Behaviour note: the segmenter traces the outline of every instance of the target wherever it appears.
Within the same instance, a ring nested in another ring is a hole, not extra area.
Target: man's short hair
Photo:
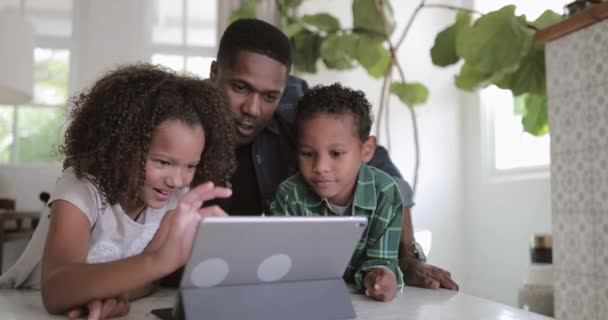
[[[217,62],[221,68],[230,68],[234,66],[238,56],[241,51],[250,51],[264,55],[281,63],[287,67],[288,73],[291,68],[292,62],[291,48],[289,40],[283,32],[274,26],[262,20],[254,19],[239,19],[229,25],[224,32],[221,38],[217,58]]]
[[[369,138],[373,119],[371,113],[371,105],[362,91],[342,86],[339,82],[334,84],[327,86],[318,85],[307,91],[297,104],[296,115],[296,123],[311,118],[317,114],[322,113],[341,115],[352,114],[354,117],[358,137],[363,143]]]

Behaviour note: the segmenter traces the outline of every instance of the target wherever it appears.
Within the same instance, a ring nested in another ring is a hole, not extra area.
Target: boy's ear
[[[362,161],[365,163],[369,162],[372,158],[375,152],[375,151],[377,144],[377,139],[376,137],[372,135],[363,143],[363,157]]]

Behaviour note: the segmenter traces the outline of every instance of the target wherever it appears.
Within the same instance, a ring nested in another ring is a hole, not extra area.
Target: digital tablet
[[[367,217],[270,217],[266,216],[246,217],[230,216],[232,217],[206,217],[200,223],[190,257],[185,267],[181,282],[181,288],[207,288],[219,286],[241,285],[263,283],[315,280],[341,278],[367,225]]]

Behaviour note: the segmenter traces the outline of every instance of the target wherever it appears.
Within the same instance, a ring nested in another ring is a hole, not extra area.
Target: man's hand
[[[85,308],[79,308],[71,310],[66,314],[69,319],[76,319],[86,314],[88,314],[87,320],[101,320],[114,317],[126,316],[130,310],[130,303],[125,297],[117,297],[103,300],[94,300],[88,303]]]
[[[400,260],[400,266],[404,276],[404,280],[406,285],[432,289],[444,288],[452,290],[458,290],[459,288],[456,282],[453,281],[449,272],[435,266],[423,263],[414,257],[402,257]]]
[[[366,274],[364,278],[365,295],[379,301],[390,301],[394,299],[396,295],[396,277],[394,273],[387,268],[379,267],[381,268],[376,268]]]

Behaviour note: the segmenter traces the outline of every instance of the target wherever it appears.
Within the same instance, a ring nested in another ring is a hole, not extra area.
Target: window
[[[70,68],[71,42],[72,0],[23,0],[25,13],[28,20],[33,24],[35,32],[34,71],[34,97],[28,104],[20,105],[0,105],[0,164],[49,164],[59,162],[58,147],[63,141],[63,133],[62,128],[68,95],[68,88]],[[23,5],[18,1],[13,1],[16,6]]]
[[[218,1],[178,0],[154,0],[155,4],[150,13],[150,59],[153,64],[160,64],[179,72],[184,72],[193,74],[203,78],[208,78],[211,63],[215,58],[217,43],[217,11]]]
[[[495,85],[480,91],[480,103],[482,110],[482,118],[485,125],[483,133],[485,139],[484,148],[484,158],[491,175],[500,175],[506,173],[524,173],[535,172],[547,173],[550,160],[550,136],[535,137],[523,131],[520,115],[514,114],[515,101],[510,91],[499,89]],[[539,1],[517,0],[513,1],[495,0],[475,1],[475,8],[482,12],[486,12],[496,10],[508,4],[514,4],[517,8],[517,14],[525,14],[530,21],[534,19],[548,9],[562,14],[564,5],[570,1],[566,0],[550,1]]]

